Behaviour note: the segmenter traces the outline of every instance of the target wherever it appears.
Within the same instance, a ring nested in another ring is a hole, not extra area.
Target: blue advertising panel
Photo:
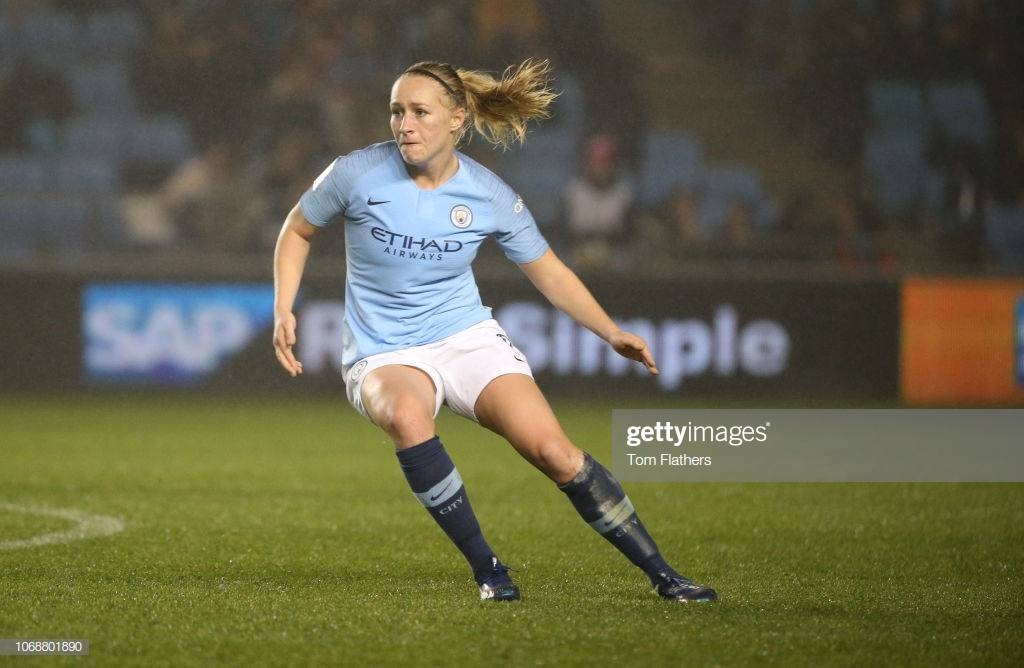
[[[268,285],[222,284],[119,284],[92,284],[84,288],[82,299],[83,364],[86,379],[91,383],[112,384],[192,386],[201,384],[250,343],[255,336],[265,334],[273,319],[273,287]]]
[[[1015,320],[1016,326],[1016,373],[1018,386],[1024,387],[1024,297],[1020,297],[1016,304],[1016,316]]]

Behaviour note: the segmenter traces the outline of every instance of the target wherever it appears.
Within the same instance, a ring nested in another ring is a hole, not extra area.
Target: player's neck
[[[433,190],[442,186],[458,172],[459,164],[456,154],[453,152],[443,156],[439,156],[434,160],[422,165],[406,165],[408,171],[416,186],[425,190]]]

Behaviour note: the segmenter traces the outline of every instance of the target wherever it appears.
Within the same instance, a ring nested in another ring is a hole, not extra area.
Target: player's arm
[[[296,322],[293,311],[295,301],[303,273],[310,246],[310,240],[317,230],[305,217],[298,204],[289,213],[283,225],[277,241],[274,257],[274,283],[275,287],[274,312],[275,318],[273,340],[276,357],[283,368],[293,377],[302,373],[302,365],[294,356],[293,350],[296,340]]]
[[[621,330],[600,305],[575,273],[549,248],[540,258],[532,262],[518,265],[536,287],[552,304],[611,345],[618,353],[626,357],[643,363],[653,375],[659,372],[646,341],[637,335]]]

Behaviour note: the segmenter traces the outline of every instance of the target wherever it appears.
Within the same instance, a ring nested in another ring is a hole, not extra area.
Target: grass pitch
[[[463,560],[409,493],[386,438],[339,400],[278,403],[153,397],[52,400],[6,397],[0,409],[0,503],[113,515],[125,521],[125,530],[112,536],[0,551],[0,638],[88,638],[95,665],[525,665],[850,665],[1021,665],[1024,652],[1024,485],[630,484],[626,489],[666,555],[683,572],[718,589],[723,600],[713,606],[662,602],[648,590],[644,578],[577,517],[563,496],[494,436],[459,418],[443,414],[438,428],[461,472],[487,536],[514,572],[525,598],[520,604],[481,603]],[[573,439],[607,462],[611,406],[561,407],[557,409]],[[0,544],[66,528],[66,519],[0,510]],[[71,663],[82,660],[6,657],[0,665]]]

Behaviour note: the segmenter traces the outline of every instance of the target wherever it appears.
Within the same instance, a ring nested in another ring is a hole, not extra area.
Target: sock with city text
[[[638,517],[633,506],[621,485],[601,464],[586,453],[582,468],[572,480],[560,486],[584,521],[610,542],[635,565],[640,568],[653,580],[659,574],[678,575],[662,557],[654,541]]]
[[[435,437],[416,446],[396,451],[402,470],[414,494],[468,561],[478,583],[490,569],[493,552],[483,536],[479,524],[471,506],[460,476],[439,438]]]

